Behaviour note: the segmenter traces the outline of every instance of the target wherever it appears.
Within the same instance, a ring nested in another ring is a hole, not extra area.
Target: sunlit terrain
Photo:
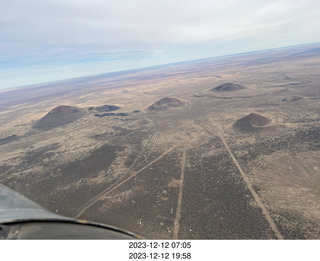
[[[28,197],[54,213],[113,225],[152,239],[272,239],[276,238],[295,239],[320,239],[320,87],[320,44],[305,45],[194,61],[81,78],[4,91],[0,95],[0,182]]]

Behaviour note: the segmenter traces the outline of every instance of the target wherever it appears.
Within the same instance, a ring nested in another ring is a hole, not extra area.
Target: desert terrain
[[[0,182],[57,214],[113,225],[151,239],[320,239],[320,44],[305,45],[226,56],[67,80],[0,91]]]

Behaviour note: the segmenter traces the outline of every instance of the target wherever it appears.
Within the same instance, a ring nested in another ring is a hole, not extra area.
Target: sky
[[[4,89],[71,78],[170,63],[225,55],[316,42],[320,42],[320,0],[175,0],[1,0],[0,5],[0,89]]]

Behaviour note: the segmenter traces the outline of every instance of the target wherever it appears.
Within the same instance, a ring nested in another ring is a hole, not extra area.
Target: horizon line
[[[320,42],[311,42],[307,43],[286,46],[282,46],[273,48],[269,48],[250,51],[237,53],[233,53],[215,56],[203,58],[199,58],[190,60],[179,61],[170,63],[160,64],[150,66],[140,67],[125,70],[113,71],[102,73],[86,75],[69,78],[59,79],[51,81],[45,82],[40,82],[31,84],[15,86],[0,89],[0,93],[11,91],[24,89],[30,87],[39,87],[39,86],[67,81],[71,81],[83,79],[88,78],[93,78],[111,75],[114,74],[123,74],[135,72],[142,70],[154,69],[158,67],[171,66],[186,63],[190,63],[204,60],[208,60],[216,58],[220,58],[224,57],[241,55],[245,54],[256,53],[267,51],[278,50],[276,49],[292,48],[309,45],[315,45],[320,44]]]

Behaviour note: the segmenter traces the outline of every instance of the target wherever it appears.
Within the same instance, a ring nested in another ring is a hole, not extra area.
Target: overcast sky
[[[69,78],[175,62],[271,48],[316,42],[320,42],[320,0],[172,0],[2,0],[0,4],[0,89]]]

